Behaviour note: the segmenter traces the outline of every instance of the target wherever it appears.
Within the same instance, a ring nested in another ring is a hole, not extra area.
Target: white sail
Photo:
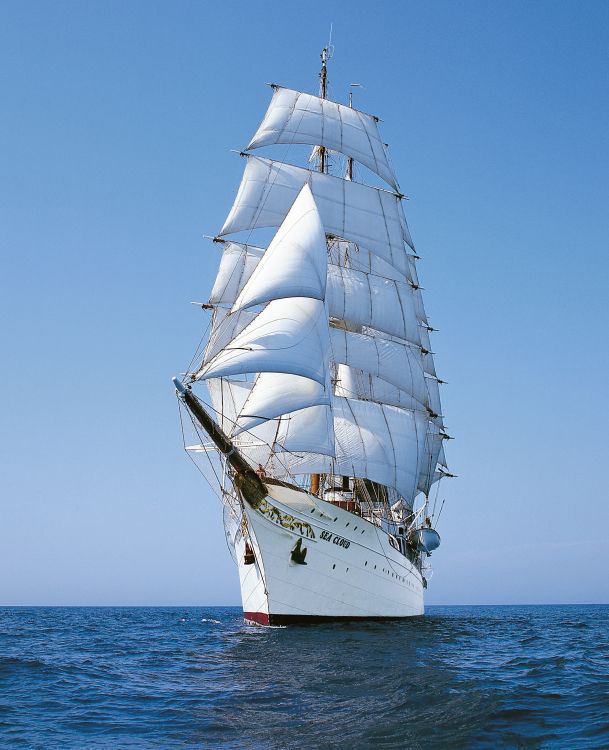
[[[317,405],[282,416],[277,441],[280,450],[296,453],[315,453],[333,456],[335,449],[335,441],[332,420],[332,411],[330,407],[322,405]]]
[[[245,170],[237,196],[227,219],[219,234],[223,235],[257,228],[280,226],[304,183],[309,183],[326,233],[357,243],[386,260],[403,274],[408,274],[409,260],[403,244],[413,245],[402,211],[399,198],[393,193],[302,168],[248,155]]]
[[[428,401],[430,409],[434,414],[434,420],[437,425],[442,425],[441,412],[442,409],[440,399],[439,385],[437,379],[431,376],[425,378],[427,388],[429,401]]]
[[[229,310],[219,307],[214,310],[210,335],[205,351],[203,364],[208,363],[246,327],[255,319],[257,313],[247,310],[241,310],[231,314]],[[194,374],[194,379],[201,377],[201,369]]]
[[[419,333],[421,346],[423,350],[423,363],[424,371],[428,374],[435,377],[437,376],[431,347],[431,343],[428,329],[424,325],[420,327]]]
[[[427,394],[427,384],[422,367],[420,353],[413,347],[376,336],[355,333],[332,327],[330,331],[332,358],[335,362],[344,364],[363,370],[385,381],[406,392],[419,402],[425,402]]]
[[[422,334],[420,322],[414,303],[413,291],[408,283],[332,264],[327,266],[327,304],[330,317],[355,325],[370,327],[418,345]],[[271,261],[265,266],[271,269],[265,274],[257,275],[256,290],[246,298],[255,300],[250,304],[257,304],[273,295],[277,296],[295,290],[308,290],[311,295],[318,293],[313,280],[314,274],[306,270],[312,267],[302,263],[302,283],[295,268],[291,270],[290,282],[283,285],[285,269],[283,260],[279,262]],[[226,268],[233,262],[234,274],[244,285],[254,281],[253,276],[247,277],[247,270],[252,275],[259,261],[247,246],[242,246],[246,261],[235,250],[235,243],[231,243]],[[231,283],[225,287],[237,292],[236,309],[244,298],[239,287]],[[232,302],[227,292],[219,298],[210,298],[211,303],[222,301],[228,304]]]
[[[310,378],[324,385],[326,380],[329,345],[328,318],[324,303],[319,300],[307,298],[289,298],[271,301],[255,319],[211,359],[206,362],[195,377],[204,379],[238,374],[268,372],[281,372]]]
[[[209,300],[210,304],[233,305],[245,285],[265,253],[264,248],[232,241],[223,241],[224,249],[220,265],[220,269]],[[345,241],[333,240],[328,243],[328,257],[330,265],[347,268],[400,282],[406,282],[410,280],[388,263],[366,249]],[[417,303],[417,317],[423,319],[425,315],[420,315],[418,300]]]
[[[429,467],[435,470],[437,458],[443,459],[442,439],[423,413],[361,400],[334,396],[331,407],[322,406],[303,409],[278,420],[271,420],[239,435],[234,442],[253,463],[267,464],[274,451],[295,453],[281,457],[274,467],[278,476],[316,472],[328,472],[366,478],[395,489],[408,501],[429,482]],[[250,392],[251,384],[244,384],[233,381],[224,381],[223,391],[216,385],[217,396],[213,400],[217,411],[221,403],[228,413],[227,422],[231,430]],[[209,385],[216,384],[222,381],[210,381]]]
[[[415,312],[418,320],[426,324],[427,324],[427,318],[424,307],[423,302],[422,295],[420,289],[416,288],[412,291],[413,297],[413,303],[415,308]]]
[[[442,466],[447,469],[448,469],[444,451],[444,447],[443,442],[439,452],[437,461],[438,465]]]
[[[351,476],[364,477],[383,485],[395,488],[406,500],[414,497],[424,457],[428,420],[423,414],[377,403],[337,397],[334,401],[334,417],[336,448],[335,473]]]
[[[252,389],[237,418],[237,427],[233,434],[238,434],[244,430],[251,430],[258,425],[275,417],[316,405],[330,405],[330,393],[329,388],[307,377],[271,372],[264,372],[258,376]]]
[[[233,309],[247,308],[273,300],[290,297],[309,298],[323,300],[325,296],[327,275],[327,250],[324,230],[309,186],[305,183],[268,248],[254,268],[249,279],[237,297]]]
[[[439,456],[444,438],[437,428],[428,432],[425,442],[424,458],[422,462],[421,470],[417,484],[417,489],[427,495],[434,480],[434,476]]]
[[[334,239],[329,244],[329,263],[345,268],[349,268],[402,282],[411,281],[410,267],[406,275],[395,268],[389,263],[365,248],[347,241]]]
[[[366,478],[395,489],[410,503],[418,491],[428,492],[444,459],[439,387],[429,337],[430,330],[419,289],[412,242],[398,194],[268,159],[249,155],[238,194],[220,235],[272,227],[279,228],[267,250],[226,240],[221,266],[209,303],[232,307],[232,313],[217,307],[204,362],[194,378],[207,379],[229,415],[227,431],[248,460],[271,467],[272,475],[288,477],[298,473],[321,472]],[[397,188],[382,145],[365,134],[379,134],[374,120],[353,130],[343,111],[361,125],[360,112],[278,87],[266,117],[248,148],[296,141],[340,151],[371,168]],[[257,315],[248,308],[266,305]],[[247,376],[248,382],[235,381],[236,375]]]
[[[411,410],[417,410],[428,415],[428,410],[425,404],[415,398],[409,393],[396,387],[392,384],[367,372],[340,363],[337,367],[336,382],[334,390],[335,395],[350,398],[356,398],[388,405],[392,405]]]
[[[373,328],[418,345],[420,341],[420,325],[414,308],[412,290],[408,284],[350,269],[341,268],[337,266],[328,266],[328,313],[333,317],[353,325],[366,326]]]
[[[387,154],[378,131],[377,118],[357,110],[326,99],[274,85],[274,93],[267,112],[260,126],[247,147],[247,150],[274,144],[299,144],[320,145],[351,157],[376,173],[395,189],[399,190],[397,180],[387,158]]]
[[[251,391],[253,382],[226,378],[209,378],[206,383],[212,406],[215,412],[215,418],[221,428],[226,434],[230,434],[234,429],[240,412]]]
[[[210,304],[228,304],[232,305],[247,282],[264,254],[264,249],[252,246],[245,246],[239,243],[225,242],[219,269],[209,300]]]
[[[317,405],[295,411],[261,423],[239,433],[234,441],[239,450],[253,463],[260,463],[278,477],[287,477],[291,474],[303,473],[309,469],[301,471],[297,467],[303,465],[328,468],[335,449],[331,407],[324,405]]]
[[[272,466],[278,477],[316,472],[331,473],[366,478],[397,490],[408,501],[416,494],[420,475],[424,470],[428,420],[422,413],[350,398],[333,397],[332,408],[321,406],[301,410],[279,420],[279,433],[273,420],[240,435],[236,440],[240,450],[249,450],[252,457],[262,464],[273,460],[272,451],[262,447],[276,436],[275,451],[292,453],[281,456]],[[324,435],[334,435],[334,446],[324,441]]]

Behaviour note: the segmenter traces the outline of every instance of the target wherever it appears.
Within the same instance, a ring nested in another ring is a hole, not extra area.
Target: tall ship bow
[[[268,112],[242,155],[246,161],[243,178],[229,215],[214,241],[222,246],[222,258],[209,301],[200,305],[212,314],[205,349],[182,379],[174,379],[183,418],[194,438],[184,444],[192,457],[201,461],[223,504],[226,538],[238,568],[245,620],[264,625],[331,619],[374,619],[416,616],[424,613],[424,590],[431,575],[430,556],[441,542],[434,523],[440,512],[436,482],[449,475],[444,452],[446,434],[440,404],[440,381],[436,373],[416,266],[418,260],[403,209],[403,197],[374,117],[358,110],[327,98],[327,48],[322,53],[319,97],[274,85]],[[259,155],[256,150],[281,146],[284,154],[296,145],[313,147],[304,167]],[[383,188],[359,181],[366,173]],[[271,242],[251,239],[267,234]]]

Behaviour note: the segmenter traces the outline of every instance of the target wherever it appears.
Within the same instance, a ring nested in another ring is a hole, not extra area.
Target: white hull
[[[244,616],[247,621],[268,625],[311,620],[397,618],[422,615],[424,611],[423,580],[420,572],[407,558],[389,544],[389,536],[377,526],[357,516],[309,494],[281,486],[269,485],[269,495],[256,510],[246,505],[243,520],[228,533],[234,545],[239,572]],[[305,565],[292,560],[292,551],[300,538],[302,548],[306,550]],[[249,565],[244,562],[246,537],[253,550],[256,561]]]

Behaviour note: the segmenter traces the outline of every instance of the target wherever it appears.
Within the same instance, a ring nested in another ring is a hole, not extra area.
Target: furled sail
[[[247,163],[239,190],[232,208],[219,236],[259,228],[280,226],[303,185],[309,183],[326,233],[357,243],[386,260],[404,275],[408,274],[409,260],[403,243],[413,246],[399,197],[393,193],[302,168],[254,156],[247,156]]]
[[[386,150],[378,131],[377,118],[336,102],[274,85],[274,93],[267,112],[260,126],[247,147],[247,150],[274,144],[298,144],[319,145],[347,155],[373,171],[395,189],[399,190],[397,180],[388,160]]]

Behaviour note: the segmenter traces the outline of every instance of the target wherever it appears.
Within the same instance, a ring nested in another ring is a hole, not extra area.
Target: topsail
[[[248,145],[247,150],[275,144],[300,144],[319,145],[345,154],[375,172],[395,190],[399,189],[396,177],[389,163],[386,148],[379,135],[377,118],[347,106],[322,98],[274,85],[274,93],[268,110],[260,126]]]

